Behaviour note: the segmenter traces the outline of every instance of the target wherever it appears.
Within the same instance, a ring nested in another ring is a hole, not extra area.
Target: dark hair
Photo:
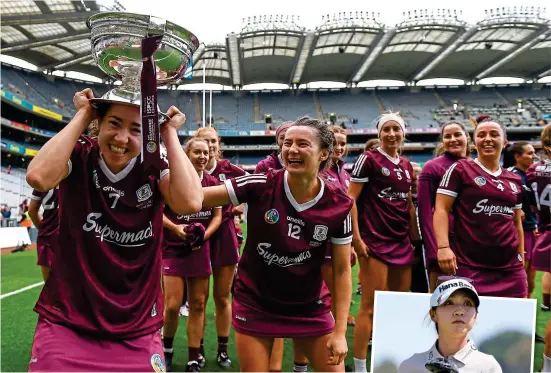
[[[478,124],[479,125],[486,122],[492,122],[498,124],[502,131],[505,140],[506,138],[507,140],[507,136],[505,128],[501,123],[494,118],[487,114],[481,114],[477,116],[475,121],[476,121],[475,133],[478,128]]]
[[[95,112],[96,116],[90,123],[87,129],[88,135],[92,137],[97,137],[99,134],[99,124],[107,114],[112,103],[103,103],[99,102],[96,106]]]
[[[503,167],[506,168],[512,167],[516,165],[515,155],[522,155],[524,152],[524,146],[531,145],[525,141],[518,141],[520,142],[508,143],[505,147],[503,155]]]
[[[373,150],[380,146],[380,141],[378,138],[375,138],[368,140],[365,145],[364,148],[365,151],[372,150]]]
[[[470,135],[469,134],[466,130],[465,126],[461,122],[452,120],[443,124],[441,127],[441,131],[439,141],[440,139],[440,143],[435,150],[434,154],[435,156],[439,156],[443,154],[445,150],[443,146],[443,141],[444,131],[446,127],[451,125],[455,125],[459,126],[465,135],[467,139],[466,148],[466,152],[465,156],[467,157],[470,155],[471,151],[469,144]]]
[[[319,169],[320,172],[331,166],[332,161],[331,161],[333,149],[333,144],[334,136],[328,125],[321,121],[317,119],[311,118],[306,116],[296,120],[290,128],[297,126],[302,126],[309,127],[315,129],[318,135],[317,137],[321,150],[328,150],[328,156],[327,160],[321,162]]]

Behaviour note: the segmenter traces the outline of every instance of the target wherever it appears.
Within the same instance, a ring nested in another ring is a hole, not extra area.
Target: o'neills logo
[[[153,237],[152,224],[150,220],[148,228],[135,232],[117,232],[107,225],[100,225],[96,220],[102,216],[102,213],[89,213],[86,219],[86,223],[81,227],[88,232],[93,231],[100,240],[113,243],[125,247],[136,247],[145,245],[147,239]]]
[[[273,264],[282,267],[287,267],[297,265],[301,265],[308,260],[312,256],[309,250],[301,252],[299,255],[293,257],[285,256],[279,256],[266,250],[272,246],[268,243],[259,243],[257,246],[257,252],[264,260],[269,266]]]
[[[489,216],[498,214],[496,215],[512,216],[514,213],[514,208],[505,206],[487,205],[488,199],[483,199],[476,204],[476,208],[473,209],[473,213],[477,214],[479,213],[483,213]]]

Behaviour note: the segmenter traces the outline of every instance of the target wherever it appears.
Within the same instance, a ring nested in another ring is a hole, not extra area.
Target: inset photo
[[[531,373],[533,364],[536,309],[536,299],[505,298],[478,296],[471,280],[460,278],[453,278],[440,283],[433,294],[408,293],[381,291],[376,292],[375,299],[373,339],[370,371],[374,373],[471,373],[475,372],[494,373]]]

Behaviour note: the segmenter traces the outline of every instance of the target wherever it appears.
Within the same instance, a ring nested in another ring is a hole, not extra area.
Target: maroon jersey
[[[438,251],[436,239],[433,227],[433,215],[436,197],[436,192],[444,174],[453,163],[460,159],[447,152],[441,156],[432,159],[425,164],[419,176],[418,183],[418,198],[417,198],[419,226],[421,231],[423,243],[425,250],[427,268],[431,271],[440,271],[437,259],[437,251]],[[449,213],[449,234],[453,237],[453,214]]]
[[[536,162],[527,170],[527,185],[531,188],[534,193],[538,212],[539,228],[541,230],[551,230],[551,160]]]
[[[235,299],[242,303],[277,314],[299,316],[316,315],[330,311],[329,293],[325,292],[325,299],[319,299],[322,288],[321,266],[324,258],[325,244],[329,240],[336,244],[346,244],[352,241],[352,227],[350,213],[352,202],[345,192],[322,180],[322,186],[318,195],[311,201],[300,204],[293,197],[287,183],[287,170],[270,170],[265,174],[245,175],[225,182],[232,204],[238,205],[244,202],[248,204],[248,235],[236,276],[234,295]]]
[[[458,265],[464,265],[478,269],[516,270],[523,267],[522,259],[518,253],[519,238],[514,221],[514,210],[522,208],[522,183],[520,177],[514,173],[503,168],[494,173],[485,168],[478,160],[468,160],[464,159],[453,164],[444,175],[438,188],[437,193],[443,194],[455,197],[453,208],[454,212],[454,227],[455,239],[451,244],[457,258]]]
[[[267,157],[259,162],[256,167],[254,172],[255,174],[264,173],[271,169],[277,170],[285,168],[284,167],[284,166],[280,155],[275,152],[274,152]]]
[[[59,185],[59,220],[58,245],[54,246],[54,260],[50,275],[35,307],[36,312],[50,321],[68,326],[73,329],[107,338],[131,338],[152,333],[159,329],[163,322],[163,298],[160,285],[161,267],[162,219],[164,201],[158,186],[159,180],[170,172],[164,160],[161,170],[146,171],[137,158],[133,159],[126,168],[115,175],[111,172],[101,157],[97,140],[86,136],[81,136],[77,142],[69,160],[69,174]]]
[[[223,159],[221,160],[217,160],[214,167],[210,170],[206,170],[208,174],[218,179],[220,182],[240,176],[246,175],[248,173],[227,160]],[[233,218],[232,209],[233,207],[230,203],[230,205],[223,207],[222,214],[222,224],[226,223]]]
[[[171,210],[169,206],[167,205],[164,212],[167,218],[174,223],[179,225],[184,224],[200,223],[206,230],[212,218],[213,208],[204,208],[198,213],[190,215],[180,215]],[[163,232],[163,258],[172,257],[181,257],[180,252],[183,240],[173,231],[164,227]],[[204,187],[214,186],[219,184],[218,179],[215,178],[205,173],[201,177],[201,185]]]
[[[37,240],[50,239],[56,235],[58,226],[58,188],[55,188],[47,192],[40,192],[36,190],[33,190],[31,198],[32,200],[40,201],[43,208],[43,214],[40,228],[38,230],[38,235]]]
[[[323,172],[321,176],[327,181],[331,183],[335,183],[339,187],[341,187],[347,193],[351,176],[344,168],[344,161],[340,161],[328,168]]]
[[[367,151],[360,155],[354,164],[351,175],[351,182],[365,183],[356,202],[358,210],[358,223],[362,238],[369,248],[376,252],[386,246],[388,242],[410,242],[410,218],[408,202],[408,196],[411,189],[413,169],[409,161],[403,157],[393,159],[380,148],[373,150]]]

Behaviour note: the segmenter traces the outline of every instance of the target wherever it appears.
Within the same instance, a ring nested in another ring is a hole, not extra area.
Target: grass
[[[38,297],[41,287],[37,287],[22,293],[1,300],[1,329],[0,333],[1,343],[1,357],[0,371],[27,371],[33,337],[38,315],[32,310]],[[40,271],[36,264],[36,251],[26,252],[6,255],[1,257],[1,289],[3,294],[42,281]],[[239,371],[233,339],[233,332],[230,337],[230,341],[228,353],[233,362],[232,367],[228,369],[220,369],[216,363],[217,338],[215,326],[214,303],[210,296],[207,307],[207,319],[205,335],[205,345],[207,364],[203,371]],[[180,327],[175,339],[174,370],[184,371],[187,358],[186,318],[181,317],[180,322]],[[541,272],[537,278],[537,282],[534,297],[538,299],[537,331],[542,337],[551,314],[540,311],[539,305],[541,301]],[[284,354],[283,371],[293,371],[293,362],[292,343],[286,341]],[[543,344],[536,344],[534,371],[539,371],[542,365]],[[349,352],[345,363],[353,366],[352,353],[352,345],[353,327],[348,327],[347,336],[349,347]],[[353,292],[354,303],[351,307],[351,314],[357,315],[361,298]],[[353,267],[354,290],[356,285],[358,266]],[[370,363],[368,355],[368,368]]]

